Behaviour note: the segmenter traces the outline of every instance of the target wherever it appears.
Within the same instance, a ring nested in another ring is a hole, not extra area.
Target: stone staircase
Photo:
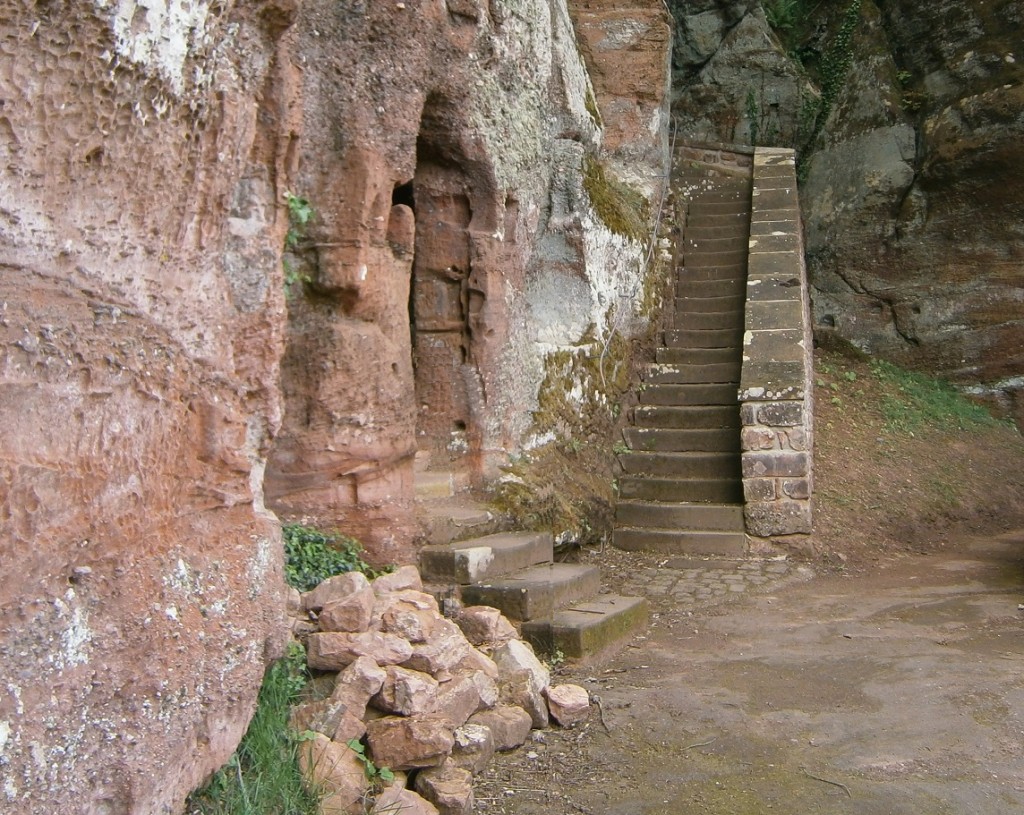
[[[672,181],[685,203],[685,226],[677,249],[675,313],[638,391],[639,402],[623,435],[629,450],[618,455],[621,471],[613,542],[618,548],[679,554],[743,555],[745,547],[738,391],[741,377],[752,186],[750,167],[722,168],[685,160]]]
[[[465,605],[484,605],[494,607],[519,626],[523,636],[542,654],[559,654],[576,661],[592,660],[615,650],[646,626],[649,611],[646,599],[601,592],[601,572],[596,566],[554,562],[553,537],[547,532],[491,531],[497,521],[483,506],[474,502],[466,493],[450,489],[445,495],[444,476],[432,471],[417,473],[418,502],[429,543],[419,553],[419,570],[429,589],[441,599],[455,597]]]

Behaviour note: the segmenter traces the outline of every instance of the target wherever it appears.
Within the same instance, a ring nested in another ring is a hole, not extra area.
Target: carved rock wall
[[[262,505],[262,467],[282,412],[277,385],[284,308],[279,255],[284,226],[278,204],[290,123],[278,100],[288,85],[279,48],[287,11],[271,4],[153,3],[26,3],[0,1],[0,426],[0,778],[0,810],[14,813],[154,813],[176,811],[192,788],[230,755],[248,722],[267,657],[276,654],[282,617],[279,526]]]
[[[412,505],[416,455],[438,469],[453,469],[465,483],[483,484],[526,442],[547,353],[576,343],[589,328],[602,332],[611,309],[627,304],[636,291],[641,245],[614,234],[595,216],[582,183],[583,157],[598,153],[603,133],[593,109],[594,93],[565,2],[486,3],[470,0],[428,4],[342,4],[327,0],[307,3],[297,27],[306,101],[296,189],[317,211],[307,239],[295,251],[297,267],[310,281],[289,302],[289,339],[283,369],[287,417],[268,470],[268,498],[284,514],[319,517],[363,539],[380,560],[408,560],[416,530]],[[638,117],[646,131],[632,175],[648,177],[665,142],[664,89],[667,84],[667,19],[644,11],[642,30],[660,32],[646,58],[661,84],[645,93]]]

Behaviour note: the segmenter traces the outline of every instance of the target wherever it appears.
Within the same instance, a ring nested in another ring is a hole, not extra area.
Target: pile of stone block
[[[588,691],[575,685],[550,685],[550,672],[500,611],[484,606],[457,608],[449,619],[441,614],[435,597],[425,592],[418,569],[409,565],[372,581],[354,572],[330,578],[305,595],[293,594],[289,607],[295,633],[306,643],[308,664],[313,671],[329,673],[312,684],[320,694],[293,709],[291,727],[309,736],[301,743],[300,759],[308,781],[323,794],[321,809],[325,815],[393,812],[462,815],[473,811],[473,777],[486,767],[496,751],[515,749],[528,739],[532,729],[547,727],[550,722],[569,728],[589,716]]]

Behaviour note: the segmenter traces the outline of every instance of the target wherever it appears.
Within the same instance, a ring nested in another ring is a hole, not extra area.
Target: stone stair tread
[[[683,531],[672,529],[616,528],[613,532],[613,543],[618,548],[630,551],[641,551],[668,554],[713,555],[743,555],[746,549],[746,538],[744,532],[706,531]]]
[[[675,348],[736,348],[739,355],[744,331],[741,327],[723,329],[667,329],[664,333],[664,343],[666,347]]]
[[[635,501],[618,501],[616,508],[615,525],[625,528],[655,528],[700,531],[744,532],[743,508],[742,504]]]
[[[738,429],[740,425],[739,404],[726,406],[708,406],[642,405],[635,408],[633,412],[633,420],[636,427],[677,429],[730,427]]]
[[[661,428],[632,427],[624,429],[623,434],[630,449],[639,452],[740,452],[739,434],[736,427],[671,429]]]
[[[705,349],[671,348],[663,346],[656,349],[655,358],[657,364],[723,364],[727,363],[736,364],[737,355],[737,349],[732,347]]]
[[[739,382],[741,364],[739,360],[726,362],[703,364],[658,363],[648,364],[643,373],[644,381],[651,384],[702,384]]]
[[[602,594],[592,600],[557,611],[549,618],[524,622],[521,634],[541,653],[560,653],[570,660],[581,660],[598,658],[619,646],[646,627],[649,614],[649,606],[646,598],[613,594]]]
[[[733,383],[695,384],[670,384],[649,386],[639,393],[640,404],[677,406],[690,405],[738,405],[738,382]]]
[[[457,494],[451,497],[417,501],[417,514],[424,532],[427,544],[434,545],[443,545],[472,534],[479,536],[497,531],[502,520],[486,506],[474,500],[466,494]]]
[[[530,567],[502,577],[465,586],[462,591],[463,602],[469,605],[485,605],[497,608],[506,616],[515,621],[524,621],[551,616],[557,609],[595,596],[600,588],[600,573],[597,567],[579,564],[563,563],[549,563]]]
[[[420,551],[419,558],[421,571],[426,579],[434,582],[449,581],[464,585],[511,573],[538,564],[549,563],[553,556],[553,538],[549,532],[501,532],[443,545],[424,546]]]
[[[641,500],[671,502],[704,503],[731,503],[743,500],[742,481],[738,478],[684,478],[629,476],[619,477],[619,497],[628,500]]]
[[[618,454],[619,464],[627,474],[698,478],[739,478],[741,474],[741,464],[739,454],[731,451],[631,451]]]

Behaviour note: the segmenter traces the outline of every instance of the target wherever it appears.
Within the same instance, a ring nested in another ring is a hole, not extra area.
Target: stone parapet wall
[[[811,531],[811,497],[813,493],[812,344],[809,298],[793,150],[757,147],[754,157],[752,205],[743,360],[739,397],[741,405],[742,461],[746,529],[754,549],[773,543],[804,546]]]

